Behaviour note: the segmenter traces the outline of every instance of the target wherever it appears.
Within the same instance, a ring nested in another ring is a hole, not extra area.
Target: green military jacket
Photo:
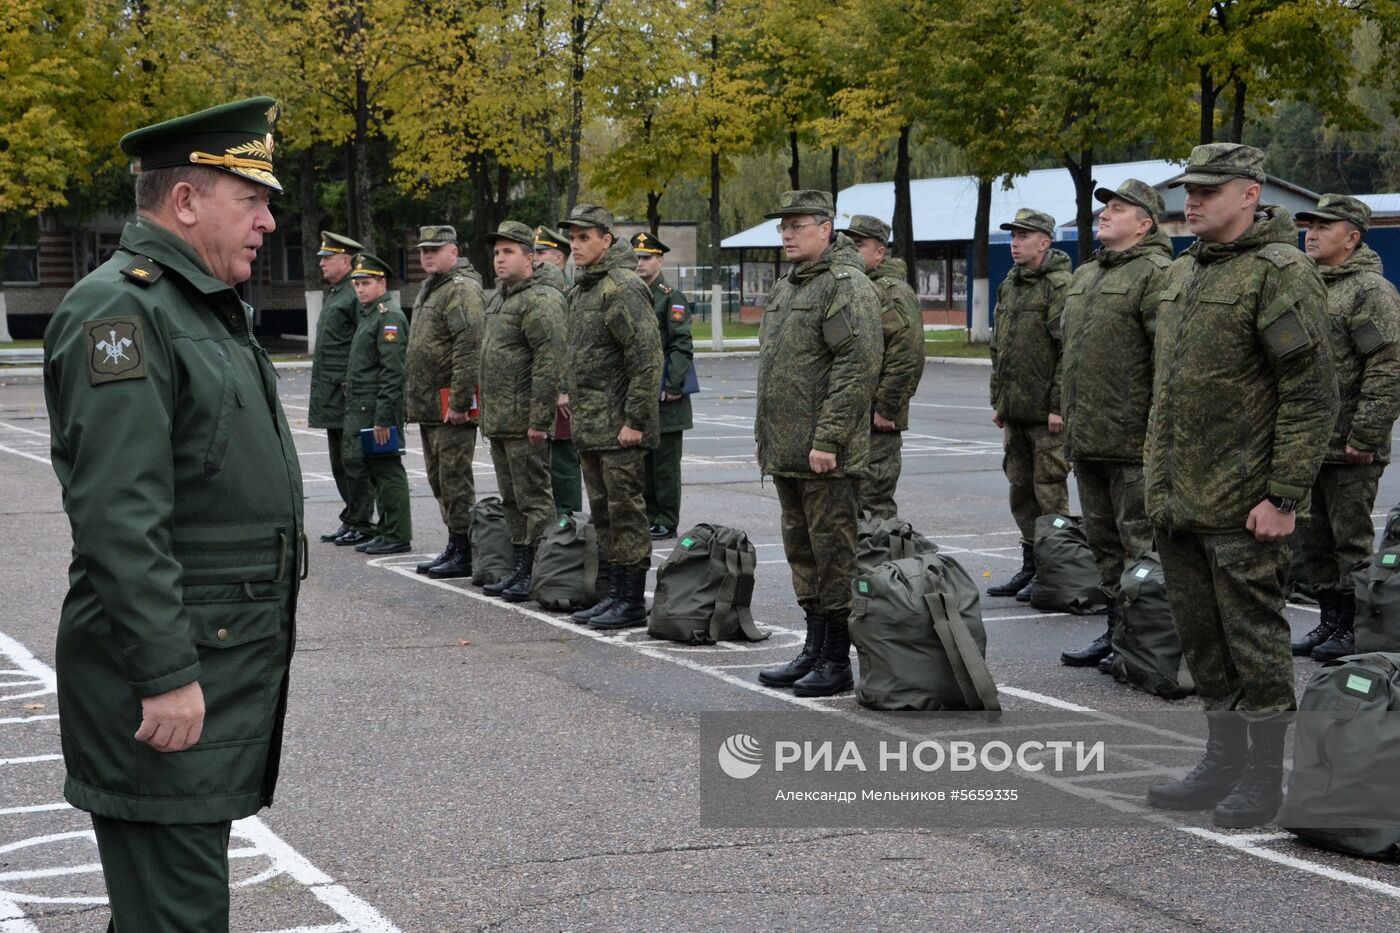
[[[992,365],[991,386],[991,404],[1004,422],[1045,423],[1050,413],[1061,414],[1059,357],[1061,337],[1061,311],[1071,278],[1070,256],[1053,248],[1035,270],[1015,265],[997,291],[994,327],[990,345]]]
[[[1158,301],[1173,257],[1170,238],[1158,229],[1124,252],[1100,248],[1093,259],[1075,271],[1064,302],[1061,323],[1063,338],[1062,384],[1066,455],[1070,458],[1105,460],[1140,464],[1151,402],[1154,344]]]
[[[649,290],[635,272],[636,260],[629,243],[619,238],[596,265],[579,269],[569,295],[568,337],[571,350],[565,376],[572,414],[571,429],[573,442],[579,450],[621,449],[616,438],[624,425],[643,433],[642,448],[655,448],[659,441],[658,389],[662,366],[660,340],[654,323]]]
[[[1400,412],[1400,298],[1394,286],[1383,277],[1380,256],[1363,243],[1343,265],[1319,268],[1327,290],[1328,329],[1341,405],[1325,459],[1330,462],[1345,462],[1345,446],[1374,453],[1378,463],[1390,462],[1392,426]]]
[[[530,429],[551,433],[555,425],[557,399],[561,389],[565,346],[566,305],[561,291],[547,281],[548,275],[539,270],[513,287],[499,286],[486,309],[480,381],[483,432],[489,437],[524,437]]]
[[[348,275],[328,290],[318,319],[316,347],[314,351],[307,424],[311,427],[340,429],[343,425],[345,404],[344,383],[350,343],[356,326],[359,304]]]
[[[890,257],[868,273],[881,298],[881,322],[883,338],[883,355],[875,395],[875,412],[893,422],[899,431],[908,430],[910,402],[916,391],[924,370],[924,336],[922,312],[918,298],[907,282],[905,261]]]
[[[663,356],[662,391],[681,395],[680,400],[659,402],[660,433],[666,433],[687,430],[693,427],[691,396],[682,394],[688,373],[694,364],[691,325],[693,306],[683,291],[670,288],[663,275],[659,275],[650,286],[651,298],[659,331]]]
[[[570,281],[561,270],[550,262],[540,261],[535,263],[535,273],[547,284],[559,290],[562,294],[566,295],[571,287]]]
[[[408,326],[407,318],[392,297],[387,293],[375,301],[360,306],[357,328],[352,341],[347,370],[347,411],[344,431],[357,433],[364,428],[399,426],[401,443],[405,418],[404,388]]]
[[[149,220],[127,225],[116,254],[67,293],[45,332],[45,394],[51,429],[52,461],[73,536],[69,586],[59,621],[56,660],[67,800],[74,806],[112,819],[160,823],[214,822],[242,818],[271,803],[278,771],[289,667],[295,638],[295,599],[306,552],[302,535],[302,480],[296,448],[277,394],[277,374],[249,328],[249,311],[232,288],[213,278],[190,245]],[[141,700],[199,681],[207,711],[200,740],[187,751],[164,754],[133,738],[142,720]]]
[[[1144,468],[1146,511],[1156,525],[1193,532],[1236,532],[1244,528],[1248,513],[1269,495],[1304,499],[1319,469],[1337,409],[1336,381],[1326,344],[1325,291],[1316,267],[1296,246],[1298,232],[1290,214],[1280,206],[1265,205],[1255,224],[1238,239],[1226,244],[1197,241],[1172,264],[1162,290],[1157,319],[1153,398],[1146,439]]]
[[[465,258],[459,258],[451,272],[429,275],[420,286],[413,317],[413,338],[408,344],[404,378],[407,421],[429,424],[443,424],[440,389],[451,388],[449,404],[453,410],[464,412],[470,410],[479,372],[485,305],[480,277]]]
[[[760,328],[760,354],[755,437],[762,474],[812,479],[808,453],[813,449],[837,455],[837,469],[822,477],[865,476],[868,465],[871,409],[882,352],[879,293],[867,277],[859,254],[845,234],[837,234],[834,244],[818,259],[796,265],[770,290]]]

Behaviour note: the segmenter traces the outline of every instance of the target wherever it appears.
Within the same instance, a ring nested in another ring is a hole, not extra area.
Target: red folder
[[[439,390],[442,423],[447,423],[451,397],[451,390],[448,386]],[[474,420],[480,417],[480,409],[478,391],[474,388],[468,415]]]

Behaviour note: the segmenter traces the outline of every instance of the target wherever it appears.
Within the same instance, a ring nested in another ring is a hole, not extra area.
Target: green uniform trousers
[[[1328,590],[1352,596],[1354,585],[1351,572],[1370,559],[1374,549],[1375,531],[1371,516],[1384,466],[1378,463],[1366,464],[1324,463],[1312,488],[1310,518],[1297,537],[1302,541],[1304,575],[1315,591]]]
[[[872,429],[870,437],[870,454],[867,477],[860,481],[860,511],[871,513],[875,519],[897,518],[898,512],[894,496],[902,468],[902,431],[878,431]]]
[[[93,815],[92,820],[111,911],[108,933],[225,933],[229,930],[229,874],[228,851],[231,822],[171,825],[116,820]]]
[[[472,424],[420,424],[423,453],[430,487],[438,503],[443,523],[450,532],[469,536],[472,524],[471,509],[476,500],[474,486],[473,461],[477,440],[477,426]]]
[[[1087,538],[1094,554],[1101,581],[1100,587],[1111,602],[1118,596],[1121,574],[1153,549],[1153,529],[1145,511],[1142,464],[1087,459],[1074,462],[1074,469]]]
[[[578,452],[569,439],[559,440],[550,441],[552,487],[555,510],[557,515],[582,511],[582,497],[583,491],[579,458]]]
[[[339,516],[340,523],[349,528],[367,533],[372,529],[374,502],[373,490],[362,460],[343,456],[343,431],[339,429],[327,429],[329,452],[332,474],[339,494],[345,505]]]
[[[491,437],[490,444],[492,459],[503,509],[513,544],[521,545],[536,544],[555,518],[550,472],[550,451],[546,444],[532,445],[526,437]]]
[[[1227,710],[1276,712],[1296,709],[1289,625],[1283,613],[1285,575],[1290,561],[1287,544],[1258,542],[1248,531],[1208,534],[1158,529],[1154,537],[1165,575],[1169,603],[1188,667],[1207,711]]]
[[[379,518],[370,530],[376,537],[395,542],[411,542],[412,529],[408,482],[402,455],[364,457],[360,449],[360,440],[357,434],[347,434],[342,448],[346,461],[354,460],[364,465],[374,496]]]
[[[651,541],[646,517],[643,491],[645,467],[643,448],[579,451],[579,459],[588,496],[591,518],[597,532],[601,560],[619,565],[629,572],[641,572],[649,569],[651,564]]]
[[[645,452],[645,503],[649,523],[674,529],[678,527],[682,485],[681,467],[683,431],[661,432],[658,448]]]
[[[798,603],[804,610],[827,613],[848,610],[851,602],[851,584],[857,574],[856,543],[858,512],[858,481],[855,477],[819,478],[773,477],[781,507],[781,529],[786,560],[789,564],[793,587]]]
[[[1006,422],[1004,429],[1004,448],[1003,469],[1010,487],[1010,508],[1024,544],[1033,545],[1035,520],[1044,515],[1069,514],[1067,480],[1069,469],[1064,455],[1063,434],[1051,434],[1045,423]]]

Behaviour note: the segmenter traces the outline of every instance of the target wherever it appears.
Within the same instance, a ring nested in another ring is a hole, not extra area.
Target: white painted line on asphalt
[[[48,457],[44,457],[6,446],[0,444],[0,452],[5,452],[45,464],[51,465],[51,461]]]
[[[48,431],[41,431],[21,426],[5,421],[0,421],[0,427],[6,428],[14,431],[42,438],[46,440],[50,440],[50,435]]]
[[[1400,887],[1285,854],[1258,844],[1249,836],[1238,837],[1197,827],[1179,827],[1180,831],[1205,839],[1246,854],[1318,876],[1341,882],[1393,898],[1400,898]],[[1283,838],[1290,838],[1292,834],[1283,834]]]
[[[71,805],[64,803],[57,803],[53,804],[46,804],[27,806],[19,806],[0,809],[0,816],[6,815],[30,813],[57,811],[71,809]]]
[[[1089,713],[1096,712],[1093,708],[1058,699],[1047,695],[1002,684],[998,684],[997,689],[1001,692],[1044,705],[1073,712]]]
[[[34,763],[40,763],[48,761],[61,760],[62,755],[50,754],[48,755],[42,755],[0,759],[0,766],[7,765]]]
[[[1025,614],[1006,616],[994,616],[983,613],[983,621],[1007,621],[1034,620],[1052,618],[1070,617],[1071,613],[1049,612],[1039,612],[1031,614]]]

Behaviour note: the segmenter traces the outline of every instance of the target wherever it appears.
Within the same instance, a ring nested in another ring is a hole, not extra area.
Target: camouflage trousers
[[[1341,591],[1349,596],[1353,591],[1352,571],[1370,559],[1374,549],[1375,531],[1371,515],[1384,465],[1376,463],[1366,465],[1337,463],[1323,463],[1311,492],[1311,513],[1302,534],[1295,536],[1302,545],[1305,577],[1315,590]]]
[[[475,503],[473,461],[477,438],[477,427],[473,424],[420,424],[425,467],[431,489],[438,503],[442,520],[450,532],[469,536],[472,523],[470,509]]]
[[[646,515],[643,491],[645,467],[644,459],[645,451],[640,447],[612,450],[593,450],[579,451],[579,459],[588,498],[591,518],[598,535],[600,559],[619,565],[630,572],[641,572],[649,569],[651,564],[651,542]]]
[[[1080,459],[1074,463],[1074,470],[1086,534],[1098,568],[1103,592],[1112,601],[1118,596],[1121,574],[1153,548],[1153,529],[1145,511],[1142,464]]]
[[[346,458],[343,453],[343,429],[328,429],[327,433],[332,474],[339,494],[345,505],[339,516],[340,522],[348,528],[367,533],[372,529],[374,506],[374,492],[362,459]]]
[[[582,484],[578,454],[570,439],[555,439],[550,441],[552,486],[554,506],[557,515],[582,511]]]
[[[646,452],[645,502],[650,523],[674,529],[678,527],[682,489],[681,463],[683,444],[683,431],[671,431],[660,434],[658,448]]]
[[[491,437],[490,443],[491,454],[506,520],[513,544],[535,544],[555,518],[554,502],[550,479],[550,455],[548,443],[533,445],[524,437]]]
[[[898,431],[882,431],[872,430],[870,436],[870,450],[867,475],[859,484],[860,510],[870,512],[877,520],[897,517],[897,508],[894,496],[902,468],[902,433]]]
[[[857,573],[856,554],[856,534],[858,514],[858,480],[852,477],[812,478],[773,477],[781,507],[781,525],[785,556],[790,567],[793,588],[799,605],[805,610],[826,613],[848,610],[851,602],[851,584]]]
[[[1259,542],[1247,531],[1201,534],[1157,528],[1155,539],[1166,579],[1167,595],[1187,665],[1207,711],[1228,710],[1274,712],[1296,709],[1289,626],[1283,612],[1285,575],[1290,558],[1287,544]]]
[[[1069,469],[1064,455],[1063,434],[1051,434],[1044,423],[1006,422],[1004,429],[1004,448],[1003,469],[1009,484],[1010,508],[1024,545],[1034,544],[1034,527],[1036,519],[1044,515],[1069,514],[1069,502],[1067,480]]]

